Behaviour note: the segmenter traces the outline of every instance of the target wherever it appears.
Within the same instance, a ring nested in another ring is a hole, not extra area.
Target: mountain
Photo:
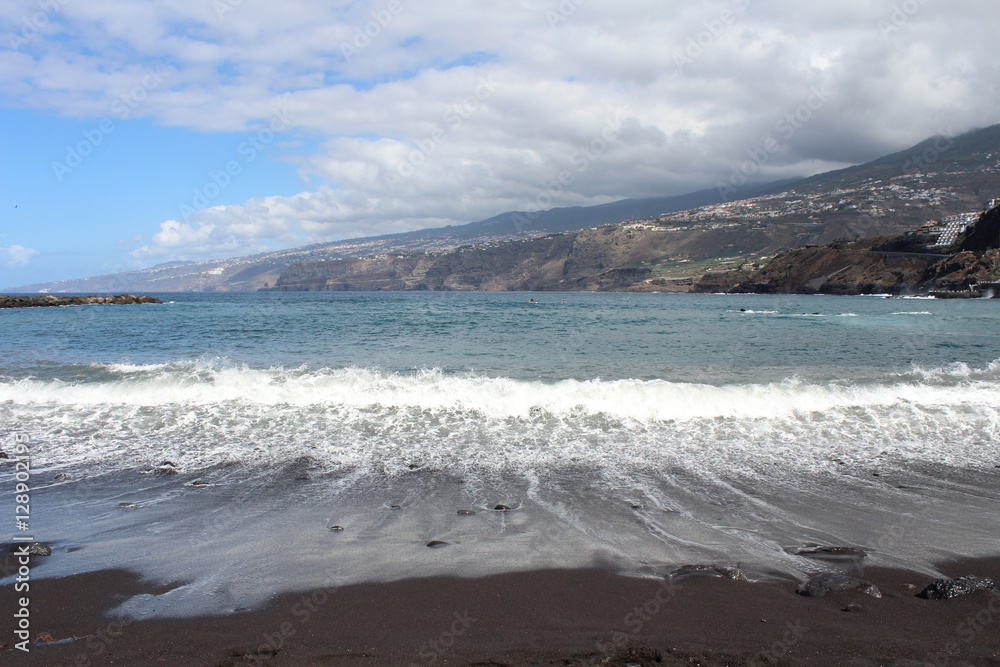
[[[327,243],[245,257],[197,263],[173,263],[127,273],[9,288],[19,292],[234,291],[268,288],[302,289],[404,289],[434,288],[507,289],[517,285],[543,285],[552,290],[548,269],[540,278],[517,278],[518,269],[506,263],[522,260],[522,247],[535,248],[536,256],[562,248],[567,241],[552,235],[571,232],[589,257],[594,251],[589,228],[618,224],[618,229],[609,238],[608,256],[593,262],[594,274],[576,275],[587,263],[573,265],[553,284],[597,285],[600,271],[642,269],[645,282],[687,281],[721,262],[736,262],[804,245],[901,233],[933,219],[982,209],[983,202],[1000,194],[1000,124],[954,137],[936,136],[908,149],[864,164],[803,179],[753,187],[710,189],[676,197],[625,200],[592,207],[559,208],[541,212],[510,212],[465,225]],[[470,281],[424,280],[421,273],[431,263],[437,264],[430,274],[443,276],[448,266],[466,266],[478,260],[482,265],[483,278]],[[618,256],[613,242],[643,248],[638,254]],[[508,277],[490,283],[485,266]],[[642,240],[624,238],[626,233]]]
[[[297,263],[340,259],[373,257],[391,253],[442,252],[468,246],[490,247],[506,241],[537,237],[549,234],[677,211],[721,201],[723,196],[718,190],[712,189],[672,197],[629,199],[596,206],[557,208],[544,211],[512,211],[484,220],[462,225],[324,243],[248,256],[200,262],[168,262],[146,269],[92,277],[10,287],[3,291],[19,293],[53,292],[60,293],[226,291],[252,291],[273,286],[286,268]],[[748,196],[764,190],[759,185],[741,189],[741,196]]]

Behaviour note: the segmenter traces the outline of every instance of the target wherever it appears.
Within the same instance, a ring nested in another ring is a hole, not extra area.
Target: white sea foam
[[[220,364],[179,363],[144,366],[100,366],[103,380],[87,382],[27,379],[0,381],[0,418],[18,423],[35,437],[39,459],[46,463],[100,462],[109,466],[140,465],[169,455],[193,468],[228,461],[284,460],[307,453],[328,462],[401,469],[415,461],[520,467],[580,461],[613,466],[622,462],[659,465],[670,460],[701,467],[779,461],[789,466],[814,466],[835,457],[867,458],[889,451],[898,457],[940,461],[976,461],[1000,439],[1000,361],[980,370],[961,365],[912,372],[868,383],[836,382],[823,384],[794,379],[774,383],[717,385],[651,380],[528,381],[427,370],[405,374],[362,368],[332,369],[258,369]]]
[[[563,380],[554,382],[526,381],[469,374],[449,375],[432,368],[405,374],[362,368],[332,369],[259,369],[225,365],[186,363],[142,366],[119,364],[102,367],[120,378],[113,381],[87,382],[27,379],[0,381],[0,400],[20,405],[100,406],[104,405],[150,407],[176,405],[203,406],[239,403],[248,406],[395,408],[471,412],[490,418],[531,418],[541,411],[556,416],[602,415],[645,422],[684,421],[709,418],[787,418],[795,414],[850,408],[865,408],[900,404],[952,406],[995,401],[1000,397],[1000,361],[979,370],[960,363],[938,369],[913,369],[913,374],[933,383],[908,382],[856,384],[845,381],[820,385],[793,379],[768,384],[716,385],[655,380]],[[960,384],[944,382],[949,379],[979,380]]]

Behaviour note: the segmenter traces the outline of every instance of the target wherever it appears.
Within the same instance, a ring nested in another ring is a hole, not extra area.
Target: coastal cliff
[[[950,247],[938,250],[926,248],[926,240],[918,236],[885,236],[849,242],[839,242],[821,246],[808,246],[780,253],[756,270],[738,270],[708,273],[694,285],[692,291],[706,293],[781,293],[854,295],[859,294],[917,294],[935,291],[968,291],[974,284],[994,282],[1000,276],[1000,207],[986,213]]]
[[[837,225],[810,225],[807,231],[796,225],[773,224],[769,226],[705,225],[682,224],[676,227],[664,226],[651,229],[624,223],[532,238],[459,248],[449,252],[386,253],[375,256],[295,263],[282,271],[271,291],[369,291],[373,290],[596,291],[631,290],[642,291],[684,289],[701,273],[693,268],[700,262],[714,264],[726,257],[747,256],[799,245],[803,242],[824,243],[845,230]],[[675,280],[676,273],[687,268],[692,272],[682,281]]]

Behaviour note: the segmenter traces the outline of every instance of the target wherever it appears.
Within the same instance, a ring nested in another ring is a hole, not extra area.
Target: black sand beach
[[[678,580],[626,577],[598,569],[537,571],[474,579],[430,578],[287,594],[272,600],[265,608],[218,616],[132,622],[103,615],[126,596],[164,591],[142,583],[131,573],[113,570],[32,583],[32,626],[45,640],[33,644],[28,655],[8,647],[0,653],[2,664],[59,665],[297,666],[302,665],[465,665],[483,667],[526,665],[873,665],[919,666],[1000,665],[1000,596],[983,591],[951,600],[927,600],[915,596],[931,580],[924,574],[873,568],[859,573],[881,589],[881,599],[856,591],[835,592],[814,599],[797,594],[795,582],[762,584],[699,576]],[[940,572],[951,577],[972,573],[1000,580],[1000,558],[942,564]]]
[[[897,469],[797,478],[810,491],[770,487],[766,479],[723,496],[723,478],[701,482],[689,475],[663,492],[695,494],[702,502],[685,501],[683,513],[589,496],[599,480],[563,477],[577,511],[558,518],[562,504],[514,477],[494,480],[495,486],[464,483],[443,471],[363,480],[347,493],[345,471],[301,472],[299,464],[257,478],[240,467],[190,473],[74,476],[37,492],[40,535],[59,535],[50,555],[31,558],[29,653],[17,649],[13,633],[18,596],[10,577],[0,593],[9,624],[0,664],[55,665],[186,665],[204,667],[331,665],[463,665],[490,667],[525,665],[1000,665],[1000,593],[981,591],[946,601],[917,597],[935,579],[971,574],[1000,582],[1000,558],[988,556],[996,527],[994,470]],[[822,573],[860,578],[877,585],[881,598],[853,589],[809,598],[796,592],[799,584]],[[700,571],[667,578],[684,564],[736,566],[750,581]],[[509,511],[484,505],[483,496],[512,503]],[[804,555],[813,539],[830,551]],[[661,498],[648,486],[645,498]],[[9,555],[6,573],[17,571]]]

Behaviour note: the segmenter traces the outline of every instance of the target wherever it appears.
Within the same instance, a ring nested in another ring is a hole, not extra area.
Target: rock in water
[[[70,305],[91,305],[95,304],[110,305],[132,305],[152,303],[163,304],[160,300],[152,297],[129,294],[123,294],[112,296],[89,296],[77,297],[46,295],[34,297],[0,295],[0,308],[48,307]]]
[[[680,579],[693,576],[703,576],[727,578],[737,581],[741,581],[745,582],[749,580],[741,569],[735,567],[708,565],[685,565],[666,574],[666,578],[671,579]]]
[[[51,547],[45,543],[37,542],[28,544],[20,543],[9,544],[9,549],[11,553],[22,554],[26,553],[31,556],[50,556],[52,553]]]
[[[451,543],[444,541],[436,540],[432,540],[426,544],[427,547],[432,548],[440,548],[448,545]]]
[[[917,595],[922,598],[937,600],[949,599],[970,594],[979,591],[988,591],[1000,594],[1000,590],[992,579],[970,575],[965,575],[954,579],[939,579],[927,586]]]
[[[881,591],[871,582],[860,579],[832,573],[823,573],[812,576],[807,582],[800,583],[795,592],[808,597],[820,597],[829,592],[847,590],[857,590],[877,598],[882,598]]]
[[[854,547],[822,546],[808,546],[796,549],[795,554],[801,556],[820,560],[835,561],[859,561],[867,557],[867,553],[862,549]]]

